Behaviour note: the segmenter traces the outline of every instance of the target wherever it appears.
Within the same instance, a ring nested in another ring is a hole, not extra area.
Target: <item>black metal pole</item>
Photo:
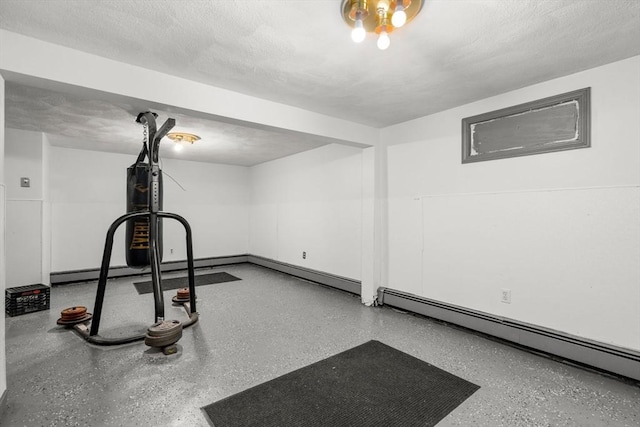
[[[148,112],[139,114],[137,121],[148,127],[148,132],[147,136],[149,145],[149,198],[148,202],[149,212],[149,255],[152,277],[152,283],[154,298],[156,323],[164,320],[164,304],[161,280],[161,272],[160,265],[161,261],[160,252],[158,241],[159,234],[158,229],[158,214],[160,211],[160,190],[159,144],[161,140],[175,124],[175,120],[170,118],[163,125],[158,132],[156,125],[155,114]]]
[[[157,241],[158,231],[158,217],[157,213],[151,212],[149,218],[150,229],[149,242],[150,259],[155,311],[155,322],[159,322],[164,320],[164,306],[163,293],[161,283],[161,274],[159,249]]]
[[[142,212],[134,212],[123,215],[114,221],[108,230],[104,248],[98,285],[92,318],[90,334],[91,336],[99,334],[98,333],[107,281],[113,245],[114,235],[117,228],[129,219],[137,217],[148,216],[149,212],[144,211]]]
[[[194,262],[192,244],[192,234],[190,226],[184,218],[180,217],[179,221],[182,223],[185,228],[186,236],[187,253],[188,275],[190,294],[190,309],[191,313],[197,313],[196,303],[196,299],[194,266]]]
[[[165,217],[174,219],[180,222],[185,229],[186,236],[188,277],[190,296],[190,309],[192,313],[196,313],[196,300],[195,283],[194,262],[192,240],[192,233],[191,228],[186,219],[177,214],[165,212],[160,212],[157,214],[161,217]]]
[[[160,257],[158,241],[159,234],[158,229],[158,224],[159,218],[158,216],[160,200],[160,171],[157,159],[158,144],[154,141],[151,147],[150,158],[149,185],[150,185],[149,200],[150,219],[149,220],[150,229],[149,242],[150,259],[155,307],[155,312],[156,322],[164,321],[164,303],[161,282]]]

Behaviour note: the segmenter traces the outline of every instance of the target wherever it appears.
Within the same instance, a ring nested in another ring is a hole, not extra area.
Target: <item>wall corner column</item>
[[[387,220],[387,164],[386,147],[378,143],[374,146],[363,150],[363,187],[362,202],[363,206],[362,213],[362,252],[361,297],[362,303],[369,306],[376,304],[378,288],[387,284],[388,271],[387,250],[388,241]]]

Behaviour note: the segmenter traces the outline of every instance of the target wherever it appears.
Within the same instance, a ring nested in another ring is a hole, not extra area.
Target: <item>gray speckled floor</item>
[[[7,403],[0,426],[209,426],[200,407],[372,339],[379,340],[479,385],[480,389],[438,425],[445,426],[640,426],[640,388],[606,376],[559,363],[423,318],[405,314],[387,307],[370,308],[362,305],[357,297],[252,265],[244,264],[215,268],[240,277],[241,281],[198,287],[199,323],[184,331],[177,354],[165,357],[150,353],[142,342],[116,347],[90,346],[74,332],[55,325],[61,309],[74,305],[93,307],[96,282],[53,288],[51,310],[7,319],[6,341],[8,381]],[[135,331],[144,331],[153,321],[153,300],[151,294],[138,295],[131,283],[144,280],[139,277],[109,281],[100,333],[104,336],[130,335]],[[182,310],[171,307],[170,298],[176,291],[166,291],[166,318],[184,319]]]

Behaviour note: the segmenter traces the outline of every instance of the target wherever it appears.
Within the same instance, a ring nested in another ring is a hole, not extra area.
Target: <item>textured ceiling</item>
[[[72,93],[66,93],[16,84],[9,81],[6,85],[6,122],[8,127],[47,133],[51,144],[64,147],[130,154],[137,154],[142,147],[143,127],[134,121],[139,112],[150,110],[146,104],[128,99],[118,102],[104,99],[99,93],[85,91],[79,94],[77,90]],[[168,117],[176,119],[176,125],[171,131],[197,133],[203,140],[186,147],[178,153],[166,149],[165,138],[161,145],[163,157],[245,166],[250,166],[325,145],[327,141],[312,135],[301,135],[220,122],[161,108],[151,108],[157,115],[157,125],[158,129]]]
[[[341,21],[339,0],[247,0],[243,1],[187,0],[148,1],[142,0],[1,0],[0,5],[0,28],[90,53],[239,92],[376,127],[391,125],[525,86],[640,54],[640,1],[627,0],[426,0],[422,12],[407,26],[391,34],[391,48],[379,52],[371,35],[361,44],[351,42],[348,27]],[[288,141],[277,133],[243,129],[212,122],[207,124],[215,136],[238,144],[253,139],[243,163],[260,162],[249,158],[251,150],[268,147],[278,141],[285,145],[303,144],[299,135]],[[33,107],[20,96],[31,88],[10,87],[8,127],[29,126],[28,119],[16,117]],[[94,108],[104,117],[104,129],[124,127],[116,118],[123,106],[99,102]],[[63,136],[76,133],[84,120],[71,112],[68,123],[42,120],[53,127],[46,131]],[[62,94],[64,110],[73,110],[74,99]],[[286,149],[275,147],[270,156],[288,155]],[[38,98],[58,95],[31,93]],[[14,108],[12,102],[20,103],[24,109]],[[60,108],[53,108],[50,114],[58,114]],[[320,142],[309,141],[308,149]],[[115,122],[107,123],[112,112]]]

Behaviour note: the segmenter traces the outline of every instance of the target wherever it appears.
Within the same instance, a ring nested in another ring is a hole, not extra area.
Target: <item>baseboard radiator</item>
[[[378,291],[378,303],[395,307],[493,336],[522,346],[580,364],[589,366],[640,382],[640,352],[578,337],[569,334],[514,320],[495,316],[485,313],[425,298],[408,293],[382,287]]]

